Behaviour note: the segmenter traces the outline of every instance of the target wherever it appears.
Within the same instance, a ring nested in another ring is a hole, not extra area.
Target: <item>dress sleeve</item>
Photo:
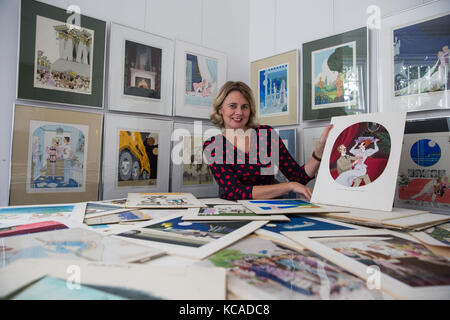
[[[229,200],[247,200],[253,198],[252,192],[254,187],[250,185],[244,185],[240,180],[233,170],[236,165],[232,164],[224,164],[220,161],[215,160],[215,151],[213,147],[214,142],[206,141],[203,147],[205,156],[207,160],[209,168],[215,180],[219,186],[221,198]]]

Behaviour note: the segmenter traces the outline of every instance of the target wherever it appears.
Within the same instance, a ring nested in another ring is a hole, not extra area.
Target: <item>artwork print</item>
[[[449,75],[450,69],[449,59],[450,31],[450,15],[448,14],[437,18],[395,29],[392,32],[393,71],[393,96],[397,97],[414,95],[428,93],[435,93],[449,90],[450,84],[450,79]]]
[[[357,101],[358,85],[357,86],[356,51],[356,41],[311,52],[312,60],[312,110],[324,108],[342,107],[355,105]]]
[[[288,113],[288,83],[289,63],[279,65],[270,67],[258,71],[259,81],[258,80],[259,100],[259,115],[261,117]]]
[[[162,49],[137,43],[129,40],[125,40],[125,47],[124,90],[123,94],[132,96],[156,99],[161,99],[161,81],[162,59]]]
[[[27,172],[27,193],[66,192],[85,192],[86,177],[88,126],[79,125],[30,120],[30,127],[29,146]]]
[[[118,164],[118,187],[131,186],[135,186],[156,185],[157,179],[158,153],[158,148],[159,134],[152,132],[144,132],[124,130],[119,130],[119,137]]]
[[[385,235],[373,235],[321,238],[315,240],[332,249],[367,266],[375,265],[379,267],[381,272],[411,287],[441,286],[450,284],[450,267],[447,260],[435,255],[420,243],[415,242],[392,235],[387,234]]]
[[[203,144],[204,140],[202,136],[184,136],[183,139],[184,146],[183,153],[184,157],[183,166],[183,180],[182,182],[183,186],[198,185],[213,184],[214,181],[206,161],[203,161]]]
[[[36,18],[35,60],[34,71],[34,87],[60,91],[64,91],[90,95],[92,92],[92,82],[94,46],[95,35],[94,31],[86,28],[74,28],[70,29],[66,22],[62,22],[37,15]]]
[[[449,132],[439,132],[437,133],[415,134],[406,134],[402,150],[402,159],[398,175],[397,186],[396,205],[409,207],[412,206],[429,210],[433,212],[445,212],[449,210],[450,206],[450,184],[449,180],[450,164],[449,155],[450,153]]]
[[[215,254],[202,263],[227,269],[228,290],[243,299],[275,299],[279,300],[312,299],[375,299],[377,292],[367,289],[365,282],[325,259],[308,250],[299,252],[265,239],[254,237],[245,239]]]
[[[195,105],[207,107],[211,106],[214,98],[218,91],[218,68],[219,60],[201,55],[189,53],[186,53],[186,66],[185,89],[185,103],[191,105]]]
[[[346,187],[361,187],[369,184],[375,181],[383,172],[388,162],[391,149],[391,141],[389,133],[382,125],[374,122],[359,122],[348,127],[338,136],[334,143],[330,157],[330,163],[329,167],[330,173],[335,182]]]
[[[181,217],[178,217],[173,219],[167,220],[160,223],[128,231],[118,234],[118,236],[143,240],[152,241],[175,245],[180,245],[186,247],[198,248],[222,237],[244,226],[250,222],[246,221],[238,222],[239,221],[228,222],[195,222],[183,221]]]

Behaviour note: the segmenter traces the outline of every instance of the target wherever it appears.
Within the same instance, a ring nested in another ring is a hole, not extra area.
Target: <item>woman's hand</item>
[[[300,194],[301,194],[309,201],[310,201],[312,194],[312,190],[309,188],[297,182],[289,182],[290,191]]]
[[[314,152],[317,157],[322,158],[323,152],[325,147],[326,141],[330,131],[333,127],[332,123],[331,125],[328,125],[324,130],[318,142]]]

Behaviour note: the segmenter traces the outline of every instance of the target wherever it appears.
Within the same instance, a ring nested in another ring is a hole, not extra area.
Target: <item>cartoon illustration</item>
[[[270,115],[288,112],[288,91],[286,83],[288,79],[289,65],[287,64],[270,67],[265,69],[259,70],[259,114],[264,115]]]
[[[186,53],[186,80],[185,95],[186,103],[192,105],[211,106],[213,99],[217,93],[218,89],[217,87],[218,75],[218,61],[204,56]]]
[[[355,141],[355,145],[351,148],[350,153],[354,155],[354,161],[352,164],[352,169],[340,173],[336,180],[339,184],[350,187],[352,186],[357,187],[360,185],[362,179],[364,179],[366,185],[371,182],[369,177],[367,174],[367,166],[365,163],[367,157],[371,156],[376,153],[379,149],[377,143],[379,139],[371,137],[360,137]],[[375,148],[365,149],[373,143]],[[341,158],[342,156],[342,152],[343,148],[341,146]],[[338,169],[339,172],[339,166]]]

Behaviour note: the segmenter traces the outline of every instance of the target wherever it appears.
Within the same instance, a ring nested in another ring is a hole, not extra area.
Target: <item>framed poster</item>
[[[17,99],[36,100],[55,103],[101,108],[103,107],[104,72],[105,48],[106,22],[82,15],[80,17],[80,25],[73,25],[69,23],[72,13],[68,13],[63,9],[32,0],[22,0],[21,5],[20,36]]]
[[[329,119],[334,116],[350,115],[368,112],[368,44],[367,27],[358,29],[303,44],[303,120],[312,120]]]
[[[135,29],[112,23],[111,28],[109,67],[109,109],[113,110],[168,115],[172,116],[173,65],[174,49],[174,41],[166,38]]]
[[[303,128],[303,163],[305,163],[311,158],[312,154],[316,147],[319,141],[322,134],[326,127],[325,126],[323,127],[313,127]],[[308,187],[313,188],[315,184],[316,180],[317,179],[312,179],[307,185]]]
[[[175,47],[175,66],[174,77],[175,81],[174,98],[175,98],[173,115],[190,117],[208,119],[212,111],[212,105],[214,99],[222,85],[226,82],[227,76],[227,55],[217,51],[181,41],[177,40]]]
[[[380,272],[379,282],[380,288],[396,298],[407,299],[439,299],[448,298],[450,287],[450,279],[448,275],[450,271],[450,267],[446,258],[438,257],[412,237],[405,234],[384,230],[341,230],[339,231],[326,231],[320,232],[316,231],[310,235],[305,232],[281,232],[284,235],[310,250],[363,279],[368,280],[375,271]],[[367,269],[372,267],[372,273]]]
[[[330,132],[327,140],[312,196],[310,201],[315,203],[375,210],[392,211],[395,191],[395,183],[400,161],[401,147],[404,132],[406,112],[392,112],[338,117],[332,117],[331,122],[334,126]]]
[[[127,197],[128,193],[139,192],[168,192],[169,182],[170,146],[171,121],[150,119],[143,117],[136,117],[114,114],[105,114],[105,135],[103,169],[103,199],[114,199]]]
[[[426,210],[435,213],[450,213],[450,130],[442,132],[414,133],[405,134],[403,142],[401,160],[398,175],[396,192],[394,205],[398,207]],[[432,127],[427,131],[434,131]]]
[[[177,214],[133,225],[128,230],[118,233],[113,237],[125,238],[134,243],[146,245],[165,251],[170,254],[198,259],[203,259],[216,252],[245,237],[264,225],[268,221],[202,221],[194,222],[182,220],[182,215]]]
[[[10,205],[68,203],[98,200],[99,170],[102,124],[102,115],[95,113],[71,111],[20,105],[15,106],[11,167]]]
[[[288,52],[251,62],[251,86],[255,97],[256,109],[256,116],[260,124],[275,126],[282,125],[289,125],[298,124],[298,50],[293,50]]]
[[[218,128],[211,126],[206,126],[199,122],[193,124],[183,123],[174,123],[174,128],[172,134],[172,140],[174,144],[172,151],[172,159],[171,192],[185,192],[194,194],[197,197],[218,197],[219,189],[217,184],[211,173],[207,162],[203,156],[203,143],[211,137],[221,133]]]
[[[438,2],[383,19],[381,23],[381,29],[379,33],[379,99],[382,111],[419,111],[435,109],[445,109],[450,108],[449,100],[450,80],[449,54],[450,36],[450,14],[448,2]]]

